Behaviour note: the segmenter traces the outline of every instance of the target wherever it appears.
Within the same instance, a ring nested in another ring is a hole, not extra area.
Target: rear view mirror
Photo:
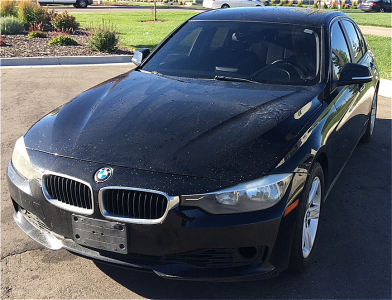
[[[147,48],[143,48],[138,50],[134,53],[133,59],[132,57],[132,62],[138,66],[147,58],[150,53],[150,50]]]
[[[341,72],[340,75],[339,80],[334,82],[335,87],[344,85],[361,84],[369,82],[371,82],[373,78],[372,74],[369,69],[369,68],[363,65],[358,64],[354,63],[346,63],[343,67]]]

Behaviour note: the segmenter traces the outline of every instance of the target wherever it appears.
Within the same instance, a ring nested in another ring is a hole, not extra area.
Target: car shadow
[[[284,272],[279,276],[268,280],[224,283],[179,281],[162,279],[153,273],[145,273],[127,269],[122,269],[100,263],[95,263],[100,270],[123,286],[145,298],[154,299],[259,299],[263,298],[276,299],[302,299],[309,298],[318,299],[323,298],[340,299],[344,298],[367,299],[391,299],[391,119],[377,119],[375,135],[369,144],[359,143],[336,184],[322,208],[320,236],[315,263],[301,275],[294,275]]]

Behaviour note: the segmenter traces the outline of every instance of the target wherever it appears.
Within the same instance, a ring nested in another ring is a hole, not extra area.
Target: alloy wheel
[[[306,205],[306,211],[304,217],[303,223],[302,242],[302,253],[304,258],[307,258],[309,256],[315,241],[319,220],[322,195],[321,182],[319,177],[315,177],[312,184],[308,197]]]

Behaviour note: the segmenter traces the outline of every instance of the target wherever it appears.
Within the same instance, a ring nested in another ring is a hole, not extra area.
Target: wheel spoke
[[[309,215],[308,219],[317,219],[319,218],[320,210],[320,206],[318,205],[314,205],[312,206],[308,209]]]
[[[308,203],[313,203],[313,201],[317,193],[318,188],[320,183],[317,177],[317,181],[316,179],[312,184],[311,190],[310,190],[309,194]]]
[[[312,243],[310,231],[308,226],[304,224],[303,233],[303,252],[305,259],[310,252],[312,246],[311,243]]]

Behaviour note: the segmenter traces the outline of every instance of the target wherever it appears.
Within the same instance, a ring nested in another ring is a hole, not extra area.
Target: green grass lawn
[[[346,13],[359,25],[379,26],[382,27],[392,27],[391,22],[392,18],[390,13]]]
[[[148,48],[153,49],[165,37],[180,24],[197,13],[188,11],[169,12],[157,11],[157,18],[159,22],[153,23],[148,21],[153,21],[153,12],[131,12],[123,13],[119,12],[105,13],[98,13],[74,14],[77,21],[81,23],[81,26],[86,28],[101,25],[103,19],[106,24],[110,23],[116,28],[120,38],[120,44],[133,50],[141,48]]]
[[[376,62],[379,69],[380,76],[385,79],[392,80],[391,63],[391,43],[392,39],[388,37],[383,37],[371,35],[365,35],[365,37],[372,50],[375,52],[376,58]]]

